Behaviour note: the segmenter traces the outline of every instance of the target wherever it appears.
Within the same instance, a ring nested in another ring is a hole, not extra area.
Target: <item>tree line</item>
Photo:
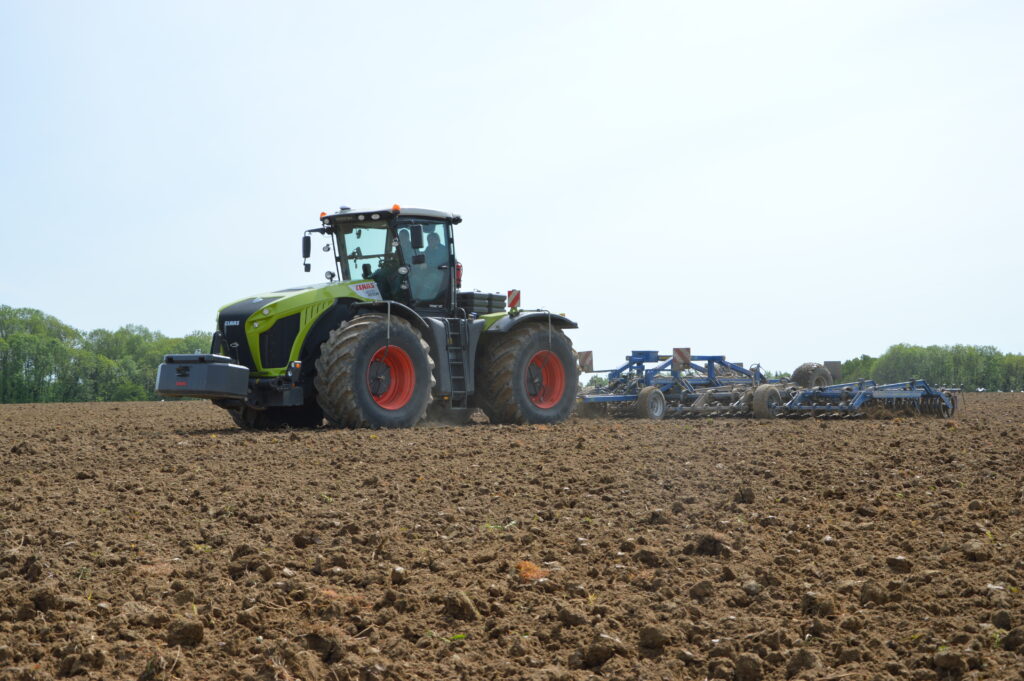
[[[198,330],[181,338],[172,338],[138,325],[127,325],[113,331],[103,329],[81,332],[38,310],[0,305],[0,403],[157,400],[153,390],[157,367],[165,354],[204,352],[209,348],[210,333]],[[1003,353],[991,346],[921,346],[897,344],[878,357],[865,355],[843,362],[842,381],[870,378],[883,383],[922,378],[934,385],[959,386],[969,389],[1024,391],[1024,355]],[[596,374],[589,379],[591,385],[604,378]]]
[[[1003,353],[991,346],[953,345],[934,345],[926,347],[906,344],[898,344],[891,347],[878,358],[865,355],[843,362],[842,369],[842,381],[850,381],[865,378],[885,383],[921,378],[934,385],[963,387],[968,390],[983,390],[1019,391],[1024,390],[1024,355]]]
[[[153,391],[157,367],[165,354],[208,351],[211,333],[198,331],[181,338],[170,338],[139,325],[127,325],[115,331],[98,329],[84,333],[38,310],[0,305],[0,403],[103,401],[125,401],[158,399]]]

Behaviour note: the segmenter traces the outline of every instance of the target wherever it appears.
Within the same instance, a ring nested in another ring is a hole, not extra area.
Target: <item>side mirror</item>
[[[424,238],[422,225],[416,224],[411,226],[411,242],[412,248],[418,250],[423,249],[424,245]]]
[[[311,264],[309,263],[303,263],[304,269],[305,272],[310,272],[311,270]]]
[[[362,263],[362,275],[364,279],[369,279],[372,275],[372,266],[368,263]]]
[[[304,235],[302,239],[302,255],[304,259],[309,258],[311,254],[311,237],[308,235]]]

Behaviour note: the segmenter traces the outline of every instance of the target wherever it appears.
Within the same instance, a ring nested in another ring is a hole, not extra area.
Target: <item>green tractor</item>
[[[340,427],[412,427],[426,417],[450,423],[465,423],[474,409],[481,408],[493,423],[553,423],[567,419],[574,405],[578,376],[575,354],[564,330],[578,327],[569,318],[541,310],[505,309],[505,296],[460,291],[462,269],[454,251],[454,227],[462,221],[458,215],[431,210],[403,209],[396,205],[387,210],[356,212],[344,207],[335,214],[321,214],[321,227],[308,230],[301,240],[305,271],[310,271],[311,234],[323,235],[334,262],[325,283],[262,294],[229,304],[220,309],[210,354],[168,355],[158,369],[156,393],[170,397],[202,397],[227,410],[238,425],[247,429],[318,426],[325,420]]]

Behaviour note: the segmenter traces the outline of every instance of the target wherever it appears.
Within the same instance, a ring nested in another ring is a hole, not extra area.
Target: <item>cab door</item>
[[[398,248],[403,265],[408,268],[408,279],[410,296],[413,307],[448,310],[452,307],[453,281],[453,261],[452,242],[450,235],[451,228],[447,222],[421,219],[398,227],[397,234]],[[422,231],[422,245],[415,243],[414,231]]]

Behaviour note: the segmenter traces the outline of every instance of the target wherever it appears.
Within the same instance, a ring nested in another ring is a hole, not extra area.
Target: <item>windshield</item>
[[[342,276],[345,280],[370,278],[370,273],[380,267],[385,257],[390,251],[387,235],[387,222],[382,222],[363,224],[346,229],[341,233],[343,255],[341,259],[343,270]]]

